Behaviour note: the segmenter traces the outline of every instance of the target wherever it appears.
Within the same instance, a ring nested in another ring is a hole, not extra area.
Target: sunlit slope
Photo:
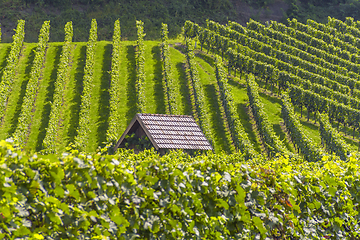
[[[351,110],[360,108],[359,101],[357,97],[359,85],[354,77],[358,76],[358,62],[353,52],[357,52],[357,46],[340,38],[330,44],[345,45],[353,64],[339,53],[336,47],[326,47],[332,51],[325,54],[325,46],[317,46],[328,33],[312,38],[310,28],[293,21],[287,26],[274,23],[268,28],[252,20],[245,29],[235,23],[225,26],[209,21],[207,27],[197,27],[198,34],[202,31],[207,34],[200,44],[197,38],[192,39],[195,65],[190,66],[198,72],[199,82],[203,90],[202,108],[208,119],[214,151],[231,153],[237,150],[232,138],[231,127],[226,115],[215,66],[215,62],[220,59],[224,67],[231,71],[226,73],[237,115],[245,132],[252,143],[255,151],[265,155],[269,148],[263,137],[263,130],[256,124],[248,97],[247,81],[248,73],[255,75],[259,93],[259,98],[272,130],[289,152],[297,153],[299,149],[290,139],[289,133],[285,126],[281,111],[282,107],[281,94],[284,90],[299,91],[298,87],[303,88],[312,99],[323,93],[325,100],[338,107]],[[88,113],[85,151],[92,152],[106,143],[110,120],[112,75],[115,58],[113,42],[95,40],[93,52],[94,58],[91,74],[92,80],[86,98],[90,101]],[[84,92],[84,80],[89,76],[87,53],[89,42],[70,42],[69,61],[65,73],[65,80],[61,104],[56,106],[60,112],[60,117],[56,127],[56,137],[54,141],[57,152],[62,152],[68,146],[76,141],[80,129],[82,100]],[[30,115],[31,120],[23,135],[23,148],[29,151],[40,151],[44,149],[44,141],[50,121],[50,114],[60,70],[60,61],[65,44],[49,42],[46,46],[44,60],[39,69],[40,73]],[[117,137],[121,135],[131,120],[138,111],[137,72],[138,41],[120,41],[120,53],[117,59],[119,103],[116,107],[116,113],[119,117],[116,132]],[[37,47],[37,43],[23,43],[18,62],[15,67],[12,88],[9,92],[0,125],[0,138],[4,139],[13,136],[21,122],[20,117],[26,100],[26,90],[33,70]],[[184,38],[173,40],[168,40],[171,82],[178,114],[191,115],[199,118],[189,63],[187,59],[189,48]],[[142,95],[146,99],[143,103],[147,113],[165,114],[167,110],[166,89],[165,85],[161,41],[145,41],[144,42]],[[319,124],[315,115],[318,106],[304,97],[302,105],[294,102],[295,113],[299,115],[300,124],[309,140],[323,150]],[[352,151],[358,150],[359,139],[356,135],[350,136],[351,131],[356,129],[340,121],[342,116],[336,116],[336,121],[331,121],[332,126],[337,129]],[[0,44],[0,78],[4,72],[11,46],[10,44]],[[270,67],[280,72],[279,79],[272,79],[274,75],[267,75]],[[290,84],[287,89],[278,89],[284,76]],[[247,62],[239,63],[242,54],[254,64],[252,68]],[[312,53],[308,54],[301,50],[307,43]],[[222,40],[218,42],[210,42],[209,35]],[[238,48],[237,52],[225,50],[230,46]],[[294,28],[299,35],[290,37]],[[347,63],[351,72],[343,71]],[[324,53],[325,59],[314,58]],[[292,60],[300,64],[292,67]],[[240,44],[253,41],[249,46]],[[306,42],[310,38],[317,44]],[[257,35],[254,29],[258,29],[261,33]],[[306,76],[314,77],[310,82]],[[291,40],[287,46],[286,39]],[[235,42],[237,37],[242,41]],[[230,59],[235,56],[238,60]],[[300,35],[304,37],[300,42]]]
[[[97,42],[95,53],[94,79],[91,97],[91,133],[89,137],[88,151],[94,151],[107,140],[105,134],[108,126],[109,110],[109,94],[112,53],[112,42]],[[61,119],[58,131],[58,150],[63,151],[74,139],[78,126],[84,70],[85,62],[86,43],[72,43],[70,62],[61,111]],[[50,103],[53,99],[54,87],[63,43],[48,43],[43,66],[41,70],[41,76],[39,89],[33,109],[33,116],[26,143],[25,149],[38,151],[42,150],[42,145],[49,119]],[[14,84],[0,128],[0,137],[3,139],[11,136],[14,132],[18,123],[18,119],[33,61],[36,44],[25,43],[22,49],[19,63],[16,68],[16,75]],[[122,116],[120,125],[119,134],[123,132],[136,112],[135,91],[135,54],[136,42],[122,41],[120,69],[121,75],[121,101],[124,103],[118,106],[118,113]],[[148,113],[165,113],[163,85],[159,41],[145,41],[145,66],[146,80],[145,84],[146,108]],[[201,78],[206,90],[207,106],[212,113],[212,127],[216,136],[214,146],[217,152],[223,150],[229,153],[233,150],[228,138],[218,101],[217,88],[213,66],[201,58],[197,57]],[[191,115],[193,111],[189,98],[188,81],[186,74],[186,62],[184,54],[176,48],[174,43],[170,48],[170,54],[173,78],[176,85],[177,99],[180,114]],[[5,64],[6,54],[9,50],[9,44],[0,44],[0,60]]]
[[[112,42],[101,41],[97,43],[95,54],[96,62],[94,68],[94,86],[92,91],[91,120],[91,127],[92,131],[89,137],[89,144],[88,151],[94,151],[107,140],[105,134],[108,126],[109,108],[109,94],[112,47]],[[72,43],[70,63],[63,104],[58,136],[59,151],[63,151],[75,139],[77,126],[78,128],[80,99],[84,74],[86,43]],[[50,104],[52,100],[54,84],[57,74],[57,69],[61,52],[62,43],[49,43],[41,75],[40,87],[36,97],[30,131],[25,149],[40,151],[49,119]],[[219,102],[218,88],[215,77],[212,57],[204,52],[198,52],[196,58],[202,83],[204,86],[208,110],[211,114],[211,126],[214,133],[214,147],[217,152],[224,151],[230,153],[234,150]],[[33,59],[33,52],[37,44],[25,43],[23,47],[17,68],[14,89],[10,96],[4,119],[1,124],[0,137],[4,139],[10,136],[15,130],[24,93]],[[122,50],[120,66],[121,76],[121,101],[124,103],[118,106],[119,113],[122,117],[119,131],[121,135],[136,112],[135,91],[135,42],[122,41]],[[153,41],[145,41],[146,63],[145,67],[146,77],[146,100],[148,113],[165,113],[159,42]],[[177,98],[180,113],[188,115],[193,113],[191,104],[186,73],[186,60],[181,48],[173,44],[170,48],[170,54],[172,69],[172,74],[176,84]],[[249,116],[248,105],[248,99],[246,93],[245,81],[238,76],[229,81],[232,88],[241,121],[258,151],[261,151],[261,142]],[[266,106],[265,110],[269,116],[275,130],[290,151],[295,151],[286,137],[282,126],[280,113],[281,109],[279,97],[265,90],[260,95],[263,102]],[[314,141],[320,144],[320,137],[316,125],[306,121],[304,116],[303,125],[309,132]],[[4,59],[9,48],[9,44],[0,44],[0,56]],[[357,145],[356,141],[350,139],[346,141],[356,149]]]

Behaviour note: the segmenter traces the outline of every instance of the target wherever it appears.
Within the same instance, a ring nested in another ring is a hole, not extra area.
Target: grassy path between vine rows
[[[216,153],[220,153],[222,151],[229,153],[233,152],[235,149],[232,143],[230,132],[228,130],[225,125],[225,122],[223,116],[223,110],[221,106],[218,90],[216,77],[215,70],[212,65],[211,65],[201,57],[198,54],[194,59],[199,63],[198,68],[200,80],[202,84],[207,104],[207,109],[210,122],[210,125],[212,129],[214,144],[214,149]]]
[[[36,149],[36,151],[40,151],[42,146],[42,142],[45,136],[46,130],[49,121],[50,107],[51,109],[50,102],[52,101],[57,73],[57,69],[59,64],[62,47],[62,43],[50,43],[46,53],[43,71],[42,76],[40,80],[39,90],[36,98],[35,105],[35,110],[31,124],[29,137],[27,141],[26,149],[30,150],[32,149]]]
[[[144,85],[145,91],[146,107],[145,105],[146,113],[150,113],[165,114],[165,101],[164,88],[162,82],[162,62],[161,64],[159,41],[145,41],[144,46],[145,44],[145,74],[146,76]]]
[[[281,100],[279,95],[274,94],[269,90],[264,88],[264,82],[258,82],[259,86],[261,86],[259,93],[262,99],[264,105],[264,109],[268,116],[270,121],[273,126],[274,130],[283,142],[289,151],[296,153],[295,147],[294,146],[286,132],[286,128],[283,122],[284,122],[281,113]],[[316,127],[312,124],[300,120],[303,130],[307,137],[308,137],[319,147],[321,147],[321,139],[319,133],[319,131],[315,131]],[[300,117],[300,111],[299,113],[295,107],[295,111]],[[280,126],[282,122],[283,126]]]
[[[173,47],[169,47],[170,53],[170,59],[171,71],[175,86],[176,99],[176,103],[178,108],[178,114],[185,115],[191,115],[191,104],[189,100],[190,98],[189,92],[187,89],[187,82],[185,68],[185,64],[186,60],[185,55]]]
[[[279,138],[290,152],[295,152],[295,150],[292,145],[288,140],[287,137],[286,132],[283,131],[281,125],[280,125],[283,120],[281,114],[281,100],[270,95],[265,94],[261,92],[259,92],[260,98],[261,96],[261,101],[263,104],[264,108],[263,108],[268,117],[269,120],[272,127]]]
[[[84,74],[85,61],[86,43],[78,43],[74,43],[74,47],[71,64],[71,69],[69,75],[68,81],[65,88],[64,99],[64,103],[61,116],[61,121],[59,130],[58,134],[59,138],[59,152],[65,151],[65,147],[71,142],[73,142],[76,134],[76,130],[78,126],[79,118],[80,103],[81,99],[82,85]]]
[[[106,135],[107,125],[109,114],[109,94],[108,90],[110,86],[110,78],[111,62],[112,44],[109,42],[100,41],[102,42],[98,42],[95,51],[95,58],[93,86],[91,95],[90,118],[90,128],[91,130],[90,135],[88,138],[87,151],[91,152],[95,151],[98,146],[102,144],[106,139]]]
[[[255,150],[262,153],[261,146],[262,144],[257,132],[253,125],[251,125],[256,123],[252,122],[249,116],[247,89],[246,86],[246,80],[237,72],[236,76],[229,77],[229,83],[231,87],[235,102],[238,107],[238,112],[239,116],[244,128],[248,135],[249,139],[253,142]],[[281,117],[281,111],[280,100],[259,92],[260,98],[261,96],[261,101],[264,105],[264,110],[267,115],[270,122],[275,132],[284,143],[284,144],[291,152],[295,151],[290,143],[286,138],[286,134],[281,128],[280,122],[282,118]],[[203,52],[198,54],[202,58],[211,64],[214,58],[209,54]],[[222,57],[216,56],[220,59]],[[215,72],[213,75],[215,76]]]
[[[295,111],[299,119],[305,133],[318,147],[322,147],[321,142],[321,138],[319,128],[319,122],[315,122],[313,118],[313,114],[310,115],[310,121],[307,120],[307,109],[303,107],[302,116],[301,118],[301,113],[299,108],[295,107]],[[279,120],[274,121],[274,128],[275,130],[282,126],[276,126],[281,122],[283,122],[281,115],[281,101],[278,96],[273,94],[268,90],[260,90],[264,93],[260,94],[267,99],[274,99],[270,102],[278,102],[278,114]],[[353,151],[358,151],[358,141],[353,139],[349,136],[344,136],[344,132],[341,132],[343,129],[339,128],[341,134],[343,138]],[[287,141],[286,144],[289,149],[292,148],[293,153],[295,150],[291,142]],[[263,82],[259,84],[263,87]],[[282,140],[284,138],[280,134]],[[272,115],[271,112],[267,114]],[[269,109],[268,107],[264,109]],[[278,134],[280,133],[276,131]],[[285,134],[285,132],[282,133]]]
[[[17,67],[12,90],[9,96],[4,118],[2,124],[0,128],[0,139],[4,139],[10,136],[14,132],[17,125],[18,119],[25,94],[27,84],[29,80],[32,63],[34,59],[34,52],[38,43],[25,44],[22,50]]]
[[[253,129],[250,118],[248,114],[248,107],[249,101],[248,99],[246,86],[244,84],[240,84],[237,80],[239,79],[229,79],[229,85],[231,86],[230,90],[233,96],[235,105],[237,108],[237,113],[246,133],[247,133],[249,139],[252,143],[254,147],[257,152],[261,153],[261,143],[257,140],[256,133]]]
[[[135,50],[133,44],[135,43],[131,41],[122,41],[121,44],[120,65],[119,69],[120,73],[120,89],[121,93],[120,96],[120,100],[121,104],[118,109],[118,112],[120,116],[120,126],[118,130],[118,135],[120,139],[120,137],[134,116],[136,112],[136,104],[135,91],[135,82],[136,78],[135,67]]]

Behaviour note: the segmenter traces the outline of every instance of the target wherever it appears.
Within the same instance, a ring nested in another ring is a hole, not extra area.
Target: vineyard
[[[24,43],[24,21],[19,20],[11,44],[0,43],[0,140],[9,140],[0,142],[0,170],[1,174],[0,201],[0,237],[11,238],[26,236],[43,240],[41,233],[55,239],[98,236],[100,240],[113,236],[126,239],[139,237],[149,239],[157,238],[260,239],[307,239],[358,239],[360,232],[358,181],[360,136],[360,23],[349,17],[345,22],[329,17],[327,25],[310,20],[305,24],[293,19],[284,24],[272,21],[264,24],[251,20],[244,26],[230,21],[226,26],[210,20],[203,26],[186,20],[181,38],[168,39],[168,25],[162,24],[160,41],[147,41],[143,21],[136,21],[137,41],[122,41],[120,21],[114,23],[113,42],[98,41],[98,29],[96,19],[92,19],[88,42],[74,42],[72,21],[64,26],[64,42],[49,42],[50,21],[44,22],[38,36],[38,43]],[[136,113],[154,113],[192,115],[214,148],[214,152],[192,157],[178,151],[161,157],[152,150],[136,155],[121,150],[116,156],[104,155],[119,138]]]

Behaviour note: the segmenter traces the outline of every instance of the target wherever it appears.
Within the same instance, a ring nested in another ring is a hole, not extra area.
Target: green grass
[[[260,153],[261,151],[261,144],[258,140],[257,136],[253,129],[250,118],[248,114],[248,105],[249,101],[248,99],[246,86],[242,83],[244,82],[238,83],[240,82],[230,79],[229,78],[229,83],[231,87],[232,85],[231,92],[234,98],[234,102],[237,107],[239,118],[244,128],[244,129],[253,145],[256,151]]]
[[[136,76],[135,69],[135,51],[133,46],[134,42],[126,41],[122,41],[121,49],[122,53],[120,56],[120,83],[121,81],[120,87],[121,91],[120,100],[123,103],[119,107],[119,112],[120,116],[123,116],[120,123],[119,138],[123,132],[126,128],[134,116],[136,112],[136,102],[135,93],[135,85]]]
[[[269,116],[269,120],[273,122],[274,129],[280,137],[281,141],[285,137],[285,133],[281,129],[279,122],[282,122],[281,113],[281,102],[278,95],[273,95],[269,90],[261,89],[267,94],[261,94],[262,98],[273,99],[270,101],[274,103],[277,102],[277,106],[275,105],[267,104],[265,108],[266,111]],[[305,133],[314,143],[321,147],[321,138],[319,130],[319,123],[314,121],[313,114],[310,115],[310,121],[307,120],[307,109],[303,107],[302,116],[301,118],[301,113],[299,108],[295,107],[295,111],[299,119]],[[343,127],[339,127],[339,131],[342,135],[343,138],[353,151],[358,151],[359,144],[358,139],[352,139],[350,135],[345,136],[344,131],[345,131]],[[283,140],[289,150],[294,152],[294,148],[291,142]],[[261,82],[258,84],[264,88],[264,84]],[[350,129],[347,128],[346,130],[349,135]],[[337,123],[332,126],[336,129]],[[278,110],[273,109],[275,106]],[[263,101],[264,105],[267,102]]]
[[[81,97],[83,76],[84,76],[85,57],[86,47],[86,43],[74,43],[74,49],[72,55],[71,61],[70,63],[71,67],[68,80],[65,87],[64,102],[61,117],[61,121],[58,135],[59,151],[64,151],[66,146],[73,141],[76,134],[76,130],[78,126],[79,114]]]
[[[12,133],[14,132],[17,125],[19,115],[21,110],[21,106],[23,102],[23,98],[25,94],[26,88],[34,57],[34,52],[36,48],[37,44],[34,43],[30,44],[25,44],[21,52],[14,80],[14,84],[11,93],[9,97],[2,124],[0,128],[0,139],[4,139],[11,136]]]
[[[203,86],[205,97],[206,95],[207,106],[210,119],[210,123],[212,128],[215,152],[219,152],[224,151],[229,153],[234,151],[234,147],[231,140],[231,136],[229,131],[226,127],[224,117],[223,109],[219,101],[217,82],[214,68],[207,62],[203,58],[196,56],[195,59],[198,63],[198,68],[200,80]]]
[[[177,95],[176,101],[178,108],[178,114],[189,115],[191,115],[191,104],[189,100],[190,98],[189,93],[186,86],[187,82],[186,77],[185,64],[186,60],[185,55],[173,47],[170,47],[170,56],[171,70],[172,76],[174,80],[176,92],[176,97]]]
[[[268,114],[269,120],[273,125],[274,130],[290,151],[295,152],[295,149],[292,143],[287,139],[286,134],[282,129],[280,124],[283,120],[281,114],[281,102],[280,97],[276,94],[271,94],[270,90],[266,90],[262,87],[260,95],[262,97],[262,101],[265,107],[264,108],[265,112]],[[297,108],[295,111],[297,113],[303,128],[303,130],[307,136],[316,144],[321,148],[321,140],[320,135],[318,130],[318,126],[309,122],[305,121],[305,118],[300,119],[300,113]],[[264,87],[263,81],[259,83],[260,86]],[[303,116],[306,116],[306,111],[303,111]],[[273,90],[275,91],[275,86]],[[268,87],[269,89],[272,87]],[[285,129],[285,127],[282,128]]]
[[[302,125],[306,135],[312,139],[318,146],[321,146],[321,139],[319,129],[319,127],[313,123],[309,121],[308,121],[304,118],[300,119],[300,121]],[[299,115],[298,115],[299,117],[301,116]]]
[[[111,68],[111,59],[112,45],[108,42],[98,42],[95,51],[95,58],[93,86],[91,97],[92,104],[90,108],[90,128],[92,130],[88,139],[87,150],[91,152],[95,151],[97,147],[101,144],[106,141],[106,137],[107,123],[109,115],[109,94],[108,90],[110,86],[110,76],[109,72]]]
[[[295,150],[290,142],[288,141],[286,133],[282,130],[280,123],[284,122],[283,121],[281,114],[281,100],[275,97],[259,92],[259,94],[261,98],[261,102],[262,102],[264,106],[264,110],[267,115],[270,122],[275,132],[281,141],[282,141],[289,151],[294,152]]]
[[[145,72],[146,76],[144,85],[145,91],[146,104],[145,108],[147,113],[165,114],[165,103],[163,87],[162,82],[162,69],[160,56],[160,52],[159,41],[145,41],[144,46],[145,44]]]
[[[36,151],[40,151],[42,146],[42,142],[45,136],[46,132],[46,128],[48,124],[51,107],[50,103],[53,98],[54,89],[57,73],[57,68],[59,64],[60,56],[62,49],[62,43],[50,43],[46,53],[43,71],[40,81],[39,89],[38,93],[36,97],[35,107],[35,111],[33,117],[30,128],[30,132],[26,147],[27,150],[36,149]]]

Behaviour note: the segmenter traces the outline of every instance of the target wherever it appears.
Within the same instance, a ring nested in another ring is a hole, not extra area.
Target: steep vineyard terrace
[[[184,26],[184,35],[176,39],[168,39],[167,25],[163,25],[161,32],[162,39],[158,41],[148,41],[141,21],[137,21],[138,41],[122,41],[119,21],[114,23],[113,41],[98,41],[96,19],[92,23],[88,42],[72,42],[74,33],[71,21],[64,27],[65,35],[64,42],[48,42],[48,29],[52,23],[45,22],[37,43],[23,43],[23,22],[19,20],[12,44],[0,43],[0,91],[1,103],[0,140],[14,136],[20,141],[22,149],[29,151],[40,151],[44,154],[62,152],[72,145],[84,152],[95,152],[98,147],[111,146],[123,132],[136,112],[157,113],[171,113],[193,115],[211,142],[216,153],[224,152],[231,153],[242,151],[249,157],[259,154],[269,157],[278,153],[300,157],[306,155],[306,146],[311,143],[318,155],[336,152],[336,143],[342,143],[342,149],[348,149],[348,154],[359,150],[360,93],[360,69],[359,46],[354,40],[360,32],[354,22],[341,23],[331,18],[328,24],[320,24],[309,20],[307,25],[292,20],[286,25],[274,22],[265,25],[252,20],[245,27],[233,22],[223,25],[209,20],[204,27],[187,20]],[[283,98],[287,98],[299,121],[291,128],[284,112]],[[324,113],[328,115],[330,126],[320,127],[319,116]],[[343,139],[332,142],[324,131],[338,131],[337,137]],[[293,138],[294,131],[307,136],[306,144]],[[341,35],[345,24],[349,24],[346,38]]]

